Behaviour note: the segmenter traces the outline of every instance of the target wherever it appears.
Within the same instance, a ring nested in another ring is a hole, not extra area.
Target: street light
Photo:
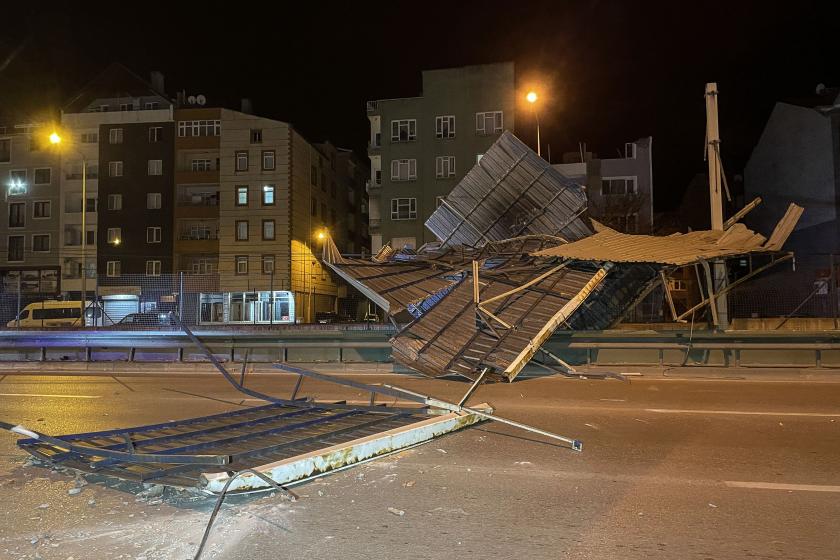
[[[80,322],[81,326],[85,327],[85,313],[87,292],[86,289],[86,278],[87,274],[86,265],[86,216],[87,212],[86,191],[87,161],[85,156],[80,150],[74,150],[81,156],[82,162],[82,192],[81,197],[82,201],[81,236],[81,262],[82,275],[81,282],[81,300],[80,304],[81,310]],[[53,131],[49,136],[49,142],[60,149],[63,143],[63,139],[57,131]]]
[[[538,156],[541,156],[540,137],[540,130],[537,110],[536,109],[536,103],[538,99],[538,94],[534,91],[529,91],[525,97],[527,102],[531,104],[536,124],[537,148],[537,152]]]

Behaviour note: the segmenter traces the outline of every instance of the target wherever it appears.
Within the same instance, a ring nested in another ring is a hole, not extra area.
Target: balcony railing
[[[211,207],[219,205],[218,197],[214,195],[209,196],[193,195],[182,195],[177,198],[177,206],[196,207]]]
[[[378,101],[367,101],[366,104],[366,108],[368,113],[377,112],[378,110]]]
[[[179,235],[179,240],[186,241],[218,240],[219,236],[218,232],[204,231],[182,231]]]

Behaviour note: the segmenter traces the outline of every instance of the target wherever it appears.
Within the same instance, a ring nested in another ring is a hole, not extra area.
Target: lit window
[[[121,243],[121,228],[107,228],[107,243],[117,245]]]
[[[264,185],[262,191],[262,203],[264,206],[275,205],[275,185]]]
[[[236,195],[235,202],[236,206],[248,206],[248,186],[236,186]]]

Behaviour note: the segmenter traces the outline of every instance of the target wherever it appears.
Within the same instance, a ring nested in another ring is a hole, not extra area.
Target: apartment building
[[[646,137],[624,144],[623,157],[609,158],[600,158],[595,152],[571,152],[563,155],[563,163],[552,165],[564,174],[586,186],[589,203],[589,212],[592,217],[610,227],[626,233],[650,234],[653,226],[652,137]]]
[[[135,123],[141,128],[149,123],[172,122],[172,102],[163,94],[163,75],[152,73],[152,81],[144,80],[120,64],[111,64],[66,104],[61,116],[62,143],[59,148],[61,154],[59,255],[62,279],[62,292],[77,295],[82,291],[82,259],[85,263],[85,289],[90,293],[97,285],[98,241],[99,177],[104,173],[116,181],[119,177],[121,160],[112,159],[111,131]],[[84,167],[86,178],[86,200],[82,201],[82,171]],[[85,215],[85,232],[82,232],[82,211]],[[102,273],[107,275],[107,259],[102,261],[106,268]],[[104,153],[99,153],[102,146],[109,146]],[[112,268],[112,275],[122,272]],[[84,251],[81,235],[85,235]]]
[[[0,290],[10,293],[57,294],[61,288],[59,270],[59,156],[48,148],[49,125],[40,123],[26,124],[10,122],[6,124],[0,123],[0,184],[2,188],[3,218],[0,222],[0,238],[3,248],[0,255]]]
[[[369,224],[373,252],[390,242],[393,247],[416,247],[435,238],[424,226],[424,222],[437,206],[503,131],[515,129],[515,92],[513,63],[508,62],[429,71],[422,72],[422,95],[417,97],[367,101],[367,113],[370,124],[369,158],[371,166]]]
[[[100,240],[97,250],[97,272],[99,277],[112,278],[127,274],[140,274],[153,277],[172,272],[173,243],[174,171],[174,125],[171,121],[107,124],[100,125],[99,160],[102,164],[102,172],[99,178],[99,199],[96,237]]]

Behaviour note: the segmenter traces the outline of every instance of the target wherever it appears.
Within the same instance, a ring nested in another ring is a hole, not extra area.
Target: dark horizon
[[[312,142],[327,140],[363,154],[368,137],[365,100],[420,95],[422,70],[514,60],[520,87],[536,79],[546,85],[545,105],[540,114],[544,151],[550,144],[553,162],[585,141],[588,149],[608,158],[627,141],[653,135],[654,187],[656,210],[674,209],[693,175],[704,171],[703,152],[705,118],[703,84],[716,80],[720,93],[720,120],[724,166],[729,176],[740,174],[775,102],[812,95],[817,84],[840,85],[840,68],[830,55],[840,27],[816,2],[801,2],[794,13],[772,12],[766,3],[744,3],[715,12],[669,4],[634,6],[617,2],[541,2],[518,3],[487,2],[480,5],[424,2],[422,13],[410,4],[369,4],[355,10],[322,4],[307,14],[247,12],[227,20],[218,14],[230,12],[229,6],[205,4],[201,13],[179,7],[162,13],[120,13],[93,6],[82,13],[70,6],[7,8],[8,20],[20,22],[0,39],[0,105],[27,112],[42,107],[55,108],[113,61],[122,63],[146,79],[152,69],[165,73],[167,92],[204,93],[212,105],[238,108],[240,98],[251,98],[256,114],[292,123]],[[516,134],[531,145],[535,144],[531,115],[519,113]]]

